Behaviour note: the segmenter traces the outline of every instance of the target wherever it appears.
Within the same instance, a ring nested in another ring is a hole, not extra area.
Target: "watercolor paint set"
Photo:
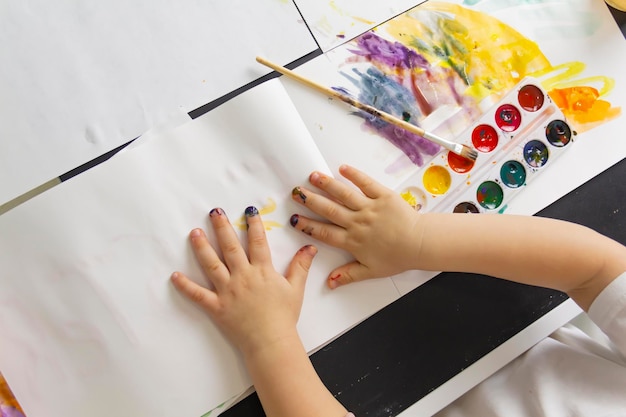
[[[417,210],[433,212],[477,213],[503,213],[510,201],[559,157],[573,141],[575,134],[566,121],[564,115],[540,86],[537,79],[525,78],[501,100],[487,111],[457,138],[459,142],[478,150],[477,161],[470,161],[446,150],[442,150],[398,188],[402,197]]]

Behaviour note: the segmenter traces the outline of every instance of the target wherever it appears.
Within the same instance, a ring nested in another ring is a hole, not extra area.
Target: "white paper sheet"
[[[283,271],[294,252],[311,239],[288,225],[290,215],[303,209],[291,200],[291,187],[305,182],[312,169],[329,170],[277,79],[255,88],[202,117],[148,141],[44,193],[0,217],[0,263],[4,268],[0,280],[0,368],[29,417],[110,416],[200,416],[242,391],[250,384],[242,363],[205,314],[176,292],[168,280],[172,270],[181,270],[198,280],[203,280],[186,239],[189,229],[208,226],[207,214],[213,207],[222,207],[235,225],[247,205],[268,209],[263,218],[271,228],[267,233],[277,269]],[[307,349],[312,349],[399,297],[391,280],[370,281],[331,293],[324,284],[329,270],[349,259],[345,253],[319,245],[319,253],[310,272],[299,328]]]
[[[612,80],[615,84],[603,98],[614,107],[622,109],[622,114],[615,119],[602,122],[577,135],[571,147],[529,185],[509,205],[505,212],[516,214],[533,214],[622,159],[626,156],[626,142],[623,133],[626,129],[626,78],[622,70],[626,67],[626,42],[602,0],[553,1],[547,0],[530,4],[523,2],[513,4],[504,1],[486,0],[472,3],[469,9],[489,13],[536,43],[553,66],[577,61],[583,63],[582,72],[572,75],[568,81],[578,85],[588,85],[601,89],[603,83],[589,77]],[[330,167],[335,170],[340,163],[348,163],[361,168],[389,187],[396,188],[420,169],[397,148],[379,135],[364,127],[362,118],[351,115],[354,109],[344,103],[329,99],[288,79],[281,79]],[[347,88],[356,96],[359,91],[344,75],[355,77],[352,68],[365,71],[368,65],[354,56],[354,44],[345,44],[297,69],[299,73],[324,85]],[[399,290],[404,294],[431,278],[435,273],[420,271],[412,271],[393,278]],[[436,132],[443,119],[455,120],[458,109],[447,107],[438,109],[421,122],[426,129]],[[387,36],[385,23],[374,32],[380,36]],[[431,1],[414,10],[437,4]],[[447,3],[463,4],[455,1]],[[549,75],[561,72],[556,70]]]
[[[0,93],[0,203],[1,204],[110,150],[133,139],[164,120],[170,113],[180,107],[192,110],[269,72],[254,62],[255,55],[271,56],[276,61],[286,64],[318,48],[292,2],[271,0],[251,1],[238,0],[198,2],[189,0],[173,2],[143,0],[94,2],[28,0],[19,2],[3,2],[0,14]]]
[[[374,27],[398,14],[415,6],[425,0],[399,0],[377,1],[349,0],[294,0],[320,47],[323,51],[327,51]]]

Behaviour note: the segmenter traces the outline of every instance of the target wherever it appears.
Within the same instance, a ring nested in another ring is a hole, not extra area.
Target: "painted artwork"
[[[551,62],[542,51],[539,45],[513,28],[487,13],[457,4],[429,1],[358,37],[347,46],[350,53],[340,71],[352,86],[339,88],[345,92],[353,91],[359,100],[419,126],[439,108],[453,108],[450,119],[444,122],[456,124],[454,131],[462,130],[479,118],[490,104],[497,102],[525,77],[530,76],[540,79],[541,84],[576,132],[582,133],[619,116],[622,111],[604,98],[614,87],[615,79],[602,75],[580,77],[586,65],[583,61]],[[412,133],[407,132],[378,119],[356,112],[362,117],[367,128],[378,133],[403,151],[414,164],[421,166],[439,151],[439,147]]]

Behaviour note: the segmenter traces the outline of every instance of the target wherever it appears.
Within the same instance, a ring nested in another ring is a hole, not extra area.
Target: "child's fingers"
[[[217,254],[214,249],[208,241],[204,232],[200,229],[195,229],[190,232],[189,237],[194,254],[207,278],[210,280],[218,291],[228,282],[230,273]]]
[[[215,208],[210,211],[209,216],[213,226],[218,243],[223,255],[226,266],[231,271],[239,265],[243,265],[248,264],[248,258],[237,236],[224,211],[220,208]]]
[[[271,254],[266,237],[264,225],[257,209],[252,206],[250,206],[245,209],[245,216],[248,229],[248,246],[249,258],[251,263],[271,263]]]
[[[171,280],[174,286],[187,298],[203,308],[211,314],[216,311],[218,304],[218,297],[216,293],[201,286],[190,280],[183,274],[179,272],[174,272],[171,276]]]
[[[311,184],[322,190],[347,207],[353,210],[361,209],[366,202],[367,198],[360,192],[344,183],[322,173],[315,171],[308,177]]]
[[[354,261],[344,265],[332,271],[327,280],[329,288],[333,289],[339,286],[348,284],[354,282],[360,281],[374,277],[369,269],[358,261]]]
[[[357,186],[364,194],[371,198],[377,198],[384,194],[387,188],[364,173],[355,168],[348,165],[340,165],[339,170],[340,174]]]
[[[293,214],[290,219],[290,223],[293,227],[314,238],[335,247],[345,248],[346,230],[336,225],[320,222],[297,214]]]
[[[297,288],[300,294],[304,294],[304,290],[306,281],[313,259],[317,253],[317,249],[311,245],[306,245],[299,250],[294,256],[288,267],[286,278],[293,286]]]
[[[349,208],[316,193],[301,187],[295,187],[292,191],[292,199],[298,203],[307,207],[315,213],[320,215],[332,222],[338,225],[343,226],[350,223],[349,217],[352,212]]]

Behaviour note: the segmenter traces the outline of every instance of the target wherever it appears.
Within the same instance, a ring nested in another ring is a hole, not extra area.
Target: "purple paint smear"
[[[391,78],[387,77],[377,69],[372,66],[364,74],[354,69],[357,79],[344,74],[348,79],[359,87],[360,92],[358,98],[360,102],[373,106],[380,110],[417,125],[416,121],[421,114],[420,110],[411,92]],[[434,155],[440,150],[439,146],[418,135],[414,134],[361,111],[353,113],[365,119],[365,125],[385,138],[405,153],[413,163],[419,166],[423,165],[424,161],[423,155]]]
[[[1,406],[0,404],[0,417],[25,417],[24,414],[15,408],[14,407],[2,404]]]
[[[391,67],[406,69],[419,68],[428,69],[429,63],[424,57],[413,50],[407,48],[399,42],[392,43],[383,39],[371,32],[368,32],[357,38],[356,42],[358,49],[349,51],[356,55],[363,56],[369,61],[376,61]]]
[[[354,40],[350,52],[356,56],[348,61],[357,62],[366,62],[372,65],[364,71],[353,69],[353,75],[342,73],[359,91],[358,100],[407,121],[417,126],[436,109],[445,105],[462,108],[463,112],[455,114],[455,123],[463,122],[468,125],[478,118],[481,113],[474,99],[463,94],[467,87],[463,79],[453,69],[430,63],[423,55],[399,42],[390,42],[369,31]],[[405,131],[362,112],[356,114],[364,118],[366,127],[381,135],[405,153],[414,164],[422,167],[425,155],[433,156],[441,147],[417,135]],[[336,90],[346,93],[346,89],[336,87]]]

